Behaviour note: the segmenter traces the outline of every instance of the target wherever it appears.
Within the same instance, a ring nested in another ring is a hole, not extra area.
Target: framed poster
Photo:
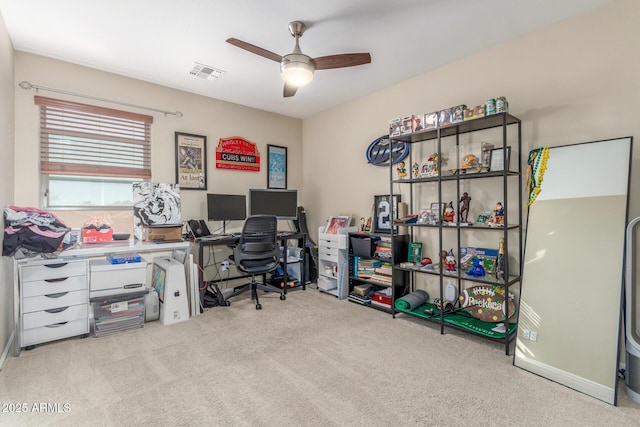
[[[176,156],[176,182],[181,189],[186,189],[207,190],[206,161],[206,136],[175,132]]]
[[[489,171],[502,171],[509,168],[510,147],[503,148],[491,149],[490,154],[490,158]]]
[[[273,145],[267,145],[268,176],[267,189],[287,189],[287,148],[285,147]]]
[[[397,218],[398,203],[402,200],[400,195],[393,195],[393,201],[390,195],[376,195],[374,198],[374,214],[372,232],[375,233],[391,233],[391,222],[392,208],[393,210],[393,217]]]

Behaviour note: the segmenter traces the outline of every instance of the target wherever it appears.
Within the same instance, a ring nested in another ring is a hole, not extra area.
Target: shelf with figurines
[[[442,252],[438,261],[433,262],[431,257],[422,255],[417,259],[410,257],[407,261],[398,263],[394,268],[405,271],[423,273],[448,278],[464,280],[488,285],[503,286],[515,283],[520,279],[518,275],[512,274],[505,280],[504,271],[497,267],[500,249],[488,248],[462,247],[459,250],[460,260],[459,264],[452,248]],[[422,247],[421,242],[409,242],[409,254],[413,245]]]
[[[502,202],[497,202],[493,210],[482,210],[477,216],[475,222],[469,219],[469,215],[472,199],[468,192],[464,192],[461,197],[458,205],[457,222],[455,209],[453,205],[453,201],[441,204],[436,202],[432,203],[430,207],[422,210],[418,213],[411,213],[404,217],[394,220],[395,225],[411,227],[426,227],[465,228],[481,230],[493,230],[514,229],[519,227],[517,224],[505,225],[504,218],[505,220],[504,208]]]
[[[392,181],[396,183],[414,183],[462,180],[480,178],[512,176],[519,176],[518,172],[509,169],[510,146],[504,148],[494,148],[494,144],[482,142],[482,146],[474,153],[468,152],[459,156],[454,153],[449,156],[442,154],[432,153],[422,162],[414,161],[411,167],[411,172],[407,173],[404,161],[397,166],[397,178]],[[450,159],[460,157],[459,164]],[[468,147],[466,151],[472,151]]]
[[[390,163],[390,194],[402,194],[409,209],[403,218],[392,217],[394,224],[409,231],[410,249],[421,247],[420,257],[394,263],[392,269],[408,273],[408,289],[406,294],[394,294],[394,311],[427,318],[440,324],[442,334],[447,326],[459,327],[473,333],[502,340],[507,355],[515,336],[519,288],[522,257],[522,200],[519,196],[523,187],[521,124],[519,119],[505,112],[475,116],[465,109],[465,121],[461,122],[455,108],[449,114],[445,109],[439,113],[435,128],[414,130],[412,134],[390,135],[390,144],[409,144],[409,152],[405,167]],[[458,297],[469,294],[466,304],[496,304],[501,295],[509,306],[507,319],[495,312],[489,319],[480,318],[487,314],[473,308],[463,308]],[[436,305],[447,299],[447,288],[453,288],[457,294],[450,304],[458,308],[452,312],[443,311]],[[414,300],[418,291],[433,293],[433,298],[422,298],[422,302],[411,302],[406,310],[400,303],[405,299]],[[424,115],[423,126],[433,126],[436,114]],[[505,330],[500,334],[492,329],[500,329],[500,322]],[[470,314],[480,323],[468,322]],[[426,308],[431,307],[431,315],[425,315]]]

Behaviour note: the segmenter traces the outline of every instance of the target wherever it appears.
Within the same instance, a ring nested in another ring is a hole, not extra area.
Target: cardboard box
[[[182,225],[164,225],[162,226],[143,227],[143,241],[178,241],[182,240]]]
[[[435,129],[438,127],[439,113],[440,112],[434,112],[426,114],[425,113],[424,124],[424,128],[425,130],[430,129]]]
[[[464,121],[464,111],[466,110],[467,106],[463,104],[464,105],[459,105],[452,108],[452,112],[451,123],[459,123],[463,121]]]

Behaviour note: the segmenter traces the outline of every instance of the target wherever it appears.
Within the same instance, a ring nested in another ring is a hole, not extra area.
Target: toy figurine
[[[418,178],[420,175],[420,168],[417,162],[413,164],[412,168],[412,172],[413,178]]]
[[[407,175],[407,173],[404,161],[400,161],[398,164],[397,171],[398,171],[398,175],[400,179],[404,179]]]
[[[360,229],[363,233],[365,230],[365,219],[366,218],[362,217],[360,219]]]
[[[444,215],[444,221],[447,222],[454,222],[455,216],[455,211],[453,207],[452,202],[450,202],[448,206],[445,208]]]
[[[466,274],[475,277],[481,277],[485,276],[486,272],[485,270],[483,261],[479,258],[473,258],[472,262],[473,266],[470,270],[466,272]]]
[[[447,251],[442,249],[440,258],[439,262],[441,271],[442,270],[444,270],[446,266]]]
[[[471,199],[467,192],[464,192],[463,195],[460,200],[460,204],[459,215],[460,221],[465,222],[463,223],[468,223],[468,217],[469,207]]]
[[[496,206],[493,212],[493,214],[488,223],[491,226],[503,226],[504,224],[504,210],[503,206],[501,202],[497,202]]]
[[[457,263],[454,255],[452,249],[450,249],[450,250],[446,257],[445,258],[445,266],[447,271],[451,272],[455,272]]]

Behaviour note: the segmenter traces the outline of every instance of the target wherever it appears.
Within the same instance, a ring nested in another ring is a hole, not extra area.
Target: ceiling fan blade
[[[297,87],[290,85],[289,85],[285,83],[283,91],[283,95],[285,98],[294,96],[297,90]]]
[[[371,57],[369,53],[351,53],[349,54],[340,54],[321,57],[312,59],[316,66],[316,70],[331,69],[348,67],[361,65],[371,63]]]
[[[271,60],[278,62],[281,62],[282,56],[274,53],[267,50],[243,41],[239,40],[235,38],[230,38],[225,41],[235,46]]]

